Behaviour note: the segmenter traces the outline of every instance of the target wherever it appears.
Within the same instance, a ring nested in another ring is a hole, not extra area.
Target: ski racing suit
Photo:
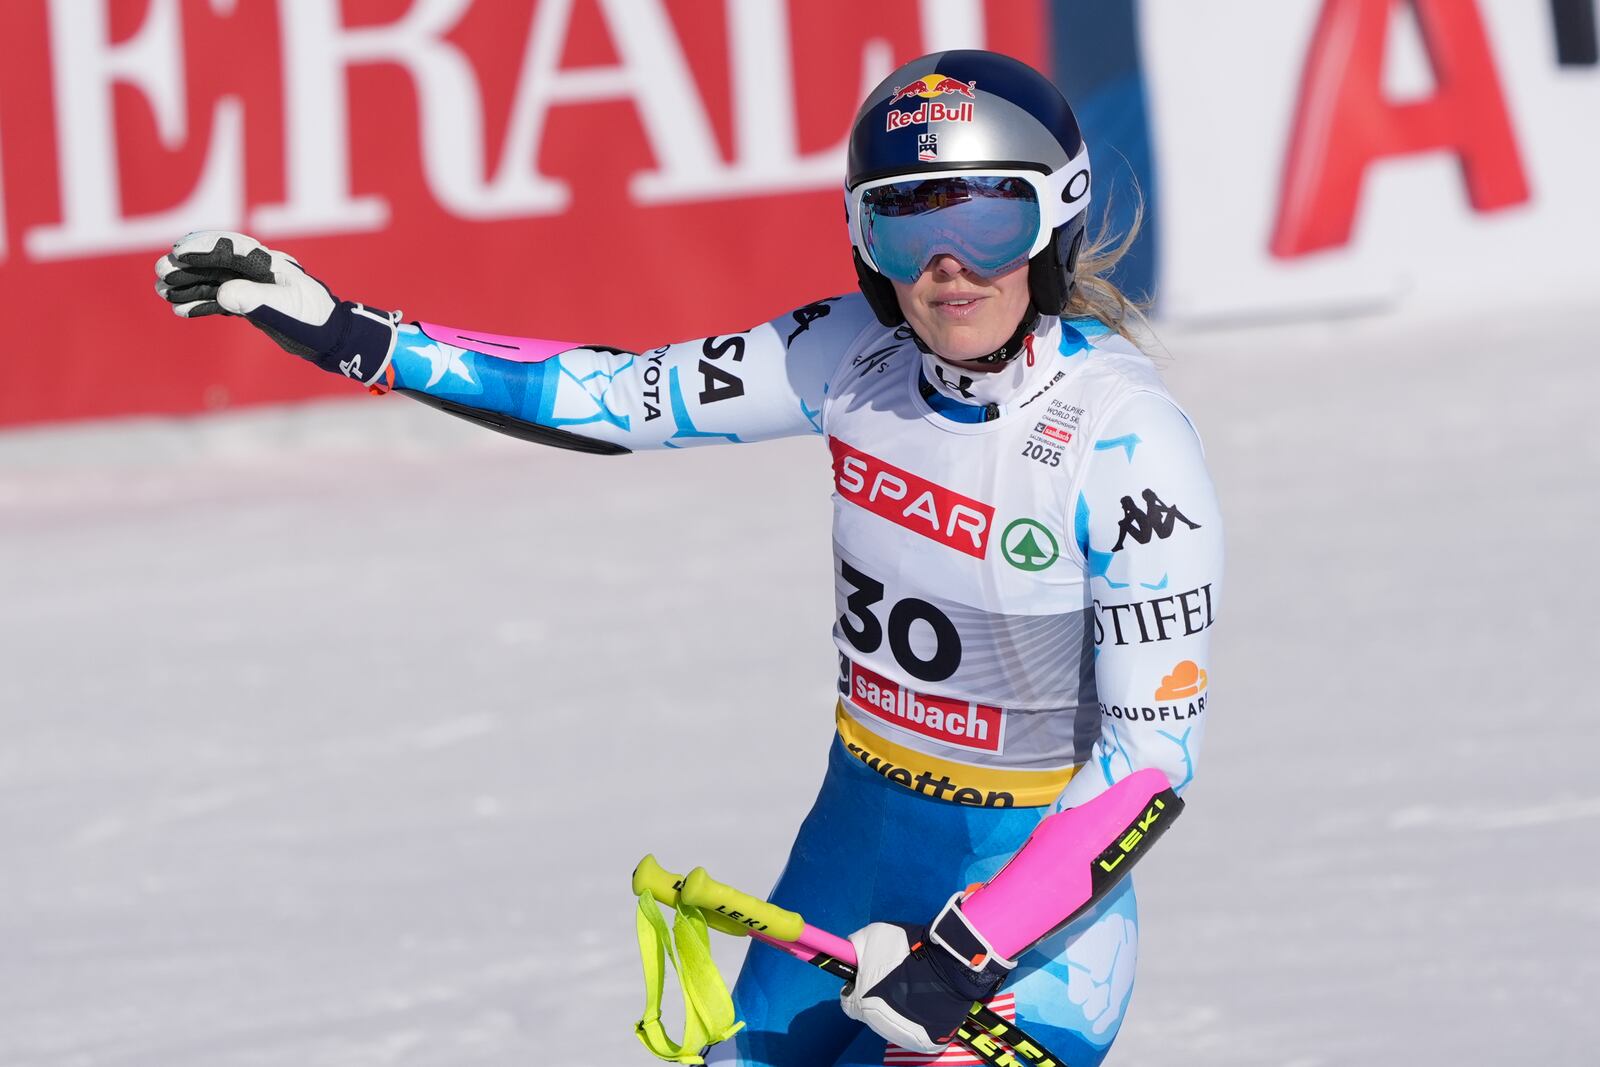
[[[928,922],[956,889],[992,878],[1047,814],[1083,803],[1135,769],[1158,767],[1181,793],[1193,779],[1210,700],[1209,633],[1221,601],[1222,535],[1218,506],[1196,433],[1146,357],[1095,320],[1043,319],[1020,357],[996,371],[977,375],[920,350],[908,330],[882,327],[859,294],[815,302],[747,331],[672,344],[641,353],[469,333],[425,323],[402,325],[382,381],[425,401],[511,432],[609,452],[820,434],[832,452],[838,697],[827,775],[770,899],[841,935],[875,921]],[[993,1003],[1075,1067],[1099,1064],[1117,1033],[1131,992],[1139,937],[1132,880],[1125,880],[1087,915],[1028,950]],[[712,1051],[709,1061],[778,1067],[977,1062],[956,1045],[937,1059],[892,1047],[838,1010],[839,981],[775,952],[750,951],[733,992],[744,1030]]]

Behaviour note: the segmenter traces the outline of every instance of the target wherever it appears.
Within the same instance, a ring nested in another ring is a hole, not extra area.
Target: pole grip
[[[636,895],[648,890],[655,900],[671,909],[677,907],[685,878],[661,867],[653,854],[646,854],[636,867],[632,877],[632,891]],[[715,911],[707,910],[706,916],[708,924],[720,932],[736,936],[746,936],[751,932],[751,928]]]
[[[684,878],[680,892],[683,902],[703,909],[709,917],[716,916],[742,926],[746,932],[759,932],[769,937],[788,942],[798,941],[806,929],[804,919],[797,913],[783,909],[716,881],[701,867],[697,867]]]
[[[682,886],[682,877],[662,868],[653,854],[646,854],[638,863],[633,873],[631,887],[635,896],[648,890],[657,901],[669,907],[676,905],[679,892]]]

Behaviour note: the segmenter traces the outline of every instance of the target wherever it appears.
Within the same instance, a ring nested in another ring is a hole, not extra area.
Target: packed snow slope
[[[141,421],[0,435],[0,1062],[11,1067],[363,1067],[373,1065],[647,1064],[630,1030],[642,1002],[627,876],[643,852],[765,891],[820,779],[831,728],[829,462],[816,439],[607,460],[505,440],[397,397],[177,422]],[[1583,322],[1483,319],[1402,332],[1383,320],[1167,336],[1170,381],[1200,422],[1229,523],[1228,591],[1215,634],[1210,734],[1187,814],[1141,868],[1140,976],[1113,1065],[1590,1064],[1600,1029],[1589,995],[1600,985],[1600,786],[1594,775],[1599,450],[1594,345]],[[731,975],[743,944],[719,944]]]

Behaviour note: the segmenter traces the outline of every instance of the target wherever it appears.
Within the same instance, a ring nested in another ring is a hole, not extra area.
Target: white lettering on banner
[[[828,148],[806,154],[799,153],[796,127],[797,111],[787,0],[727,0],[734,138],[732,166],[725,165],[718,155],[703,161],[697,169],[636,177],[632,191],[641,202],[669,202],[762,192],[779,192],[830,187],[839,184],[849,131],[846,122],[839,140]],[[858,93],[862,97],[894,68],[893,55],[888,42],[873,37],[862,47]]]
[[[801,155],[796,130],[797,106],[789,28],[790,6],[787,0],[726,0],[731,61],[731,85],[735,138],[730,166],[716,153],[695,161],[694,167],[664,166],[660,172],[637,175],[630,190],[639,202],[656,203],[833,187],[840,181],[849,132],[847,120],[836,143],[825,149]],[[920,0],[924,52],[984,46],[984,0]],[[888,41],[871,37],[862,48],[856,97],[863,98],[895,68],[895,57]]]
[[[284,200],[245,210],[243,103],[229,94],[216,99],[200,177],[181,203],[159,212],[130,217],[123,214],[113,85],[129,84],[149,102],[162,144],[176,151],[189,137],[181,0],[150,0],[143,22],[127,40],[111,42],[107,0],[49,0],[50,59],[55,95],[61,222],[27,229],[22,241],[31,259],[48,260],[158,247],[183,230],[198,225],[247,228],[264,236],[364,232],[387,227],[391,206],[383,195],[357,195],[352,187],[348,74],[355,65],[393,64],[415,84],[423,174],[431,194],[446,211],[460,218],[491,219],[560,214],[573,198],[568,184],[539,172],[538,162],[547,114],[555,106],[621,99],[634,105],[655,159],[654,168],[633,175],[629,192],[638,203],[663,203],[830,188],[837,185],[848,136],[848,116],[842,116],[839,140],[825,150],[801,152],[797,126],[803,93],[795,84],[790,0],[725,0],[734,142],[725,158],[663,0],[596,0],[619,59],[613,65],[566,69],[559,66],[571,28],[574,0],[540,0],[527,39],[496,171],[485,141],[485,102],[471,57],[447,39],[475,0],[412,0],[401,17],[379,25],[345,26],[341,0],[294,0],[276,5],[283,66]],[[981,46],[984,36],[985,0],[918,0],[924,49]],[[860,97],[890,72],[896,59],[887,40],[871,37],[861,48],[857,70]],[[214,12],[231,15],[238,0],[209,0]],[[0,261],[9,249],[0,211]]]
[[[219,98],[212,110],[212,137],[198,182],[186,200],[167,210],[133,217],[123,215],[113,100],[114,82],[136,88],[150,104],[160,141],[169,149],[179,148],[188,136],[184,57],[178,0],[151,0],[144,22],[126,41],[111,43],[107,0],[52,0],[47,7],[59,161],[61,223],[29,229],[23,243],[32,259],[46,260],[161,246],[200,221],[222,228],[240,226],[244,216],[242,103],[231,95]]]
[[[570,22],[574,0],[546,0],[539,5],[527,45],[512,109],[501,171],[494,181],[495,193],[540,183],[560,199],[554,210],[563,209],[571,196],[567,186],[537,174],[536,163],[546,117],[553,104],[619,99],[632,100],[663,175],[690,173],[720,164],[720,152],[672,23],[658,0],[600,0],[598,6],[620,59],[617,65],[563,70],[559,64]],[[652,177],[649,173],[635,177],[635,184]]]
[[[424,171],[431,191],[447,209],[469,216],[482,195],[483,152],[482,103],[471,65],[457,48],[442,39],[466,11],[473,0],[416,0],[403,17],[388,24],[351,28],[343,26],[340,0],[298,0],[278,6],[284,75],[286,201],[252,211],[251,226],[263,235],[366,231],[383,228],[389,219],[388,201],[376,196],[354,197],[351,192],[347,67],[370,63],[394,63],[403,68],[415,83]]]
[[[524,59],[504,155],[506,171],[496,177],[496,186],[520,177],[508,168],[535,159],[547,112],[553,104],[627,98],[635,104],[658,168],[634,175],[629,190],[638,203],[663,203],[834,186],[839,180],[848,128],[832,148],[800,155],[795,127],[796,109],[786,0],[726,0],[735,140],[732,163],[725,162],[670,17],[657,0],[600,0],[599,7],[621,61],[617,67],[563,70],[558,66],[570,19],[572,0],[548,0],[540,7]],[[893,68],[888,44],[874,40],[863,51],[861,96]],[[553,182],[564,197],[567,187]]]

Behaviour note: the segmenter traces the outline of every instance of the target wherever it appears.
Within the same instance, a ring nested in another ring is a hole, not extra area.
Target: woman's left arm
[[[1137,769],[1160,768],[1180,794],[1194,778],[1211,697],[1210,630],[1220,608],[1223,571],[1223,529],[1218,503],[1198,436],[1184,414],[1164,396],[1142,392],[1123,403],[1098,438],[1076,505],[1076,538],[1088,565],[1100,731],[1089,761],[1068,784],[1055,805],[1058,810],[1082,804]]]

